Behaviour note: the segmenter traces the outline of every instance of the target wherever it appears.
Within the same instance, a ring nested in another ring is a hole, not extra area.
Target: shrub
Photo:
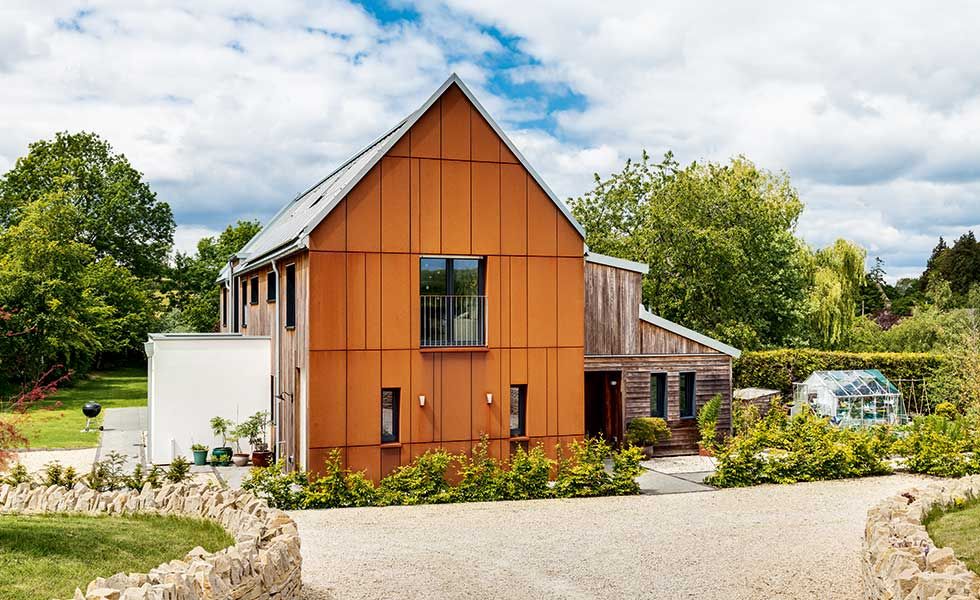
[[[635,480],[644,471],[639,462],[645,457],[638,447],[627,447],[612,454],[613,470],[610,489],[611,495],[634,495],[640,492],[639,483]]]
[[[625,438],[628,443],[635,446],[645,447],[652,446],[662,441],[669,439],[671,435],[670,429],[664,419],[657,417],[639,417],[631,419],[627,425]]]
[[[457,456],[459,483],[451,489],[451,500],[458,502],[491,501],[506,499],[507,482],[504,476],[504,471],[498,462],[488,454],[488,441],[485,437],[473,448],[470,456],[462,455]]]
[[[3,483],[11,485],[18,485],[22,483],[28,483],[31,481],[31,477],[26,468],[23,464],[18,463],[12,467],[6,476],[0,479],[0,483]]]
[[[331,451],[326,460],[322,475],[318,477],[308,477],[308,481],[303,491],[302,508],[320,509],[325,508],[369,506],[376,503],[378,494],[374,484],[361,473],[343,469],[340,451],[335,449]]]
[[[147,482],[153,487],[159,487],[162,474],[161,468],[154,465],[146,472],[141,464],[137,464],[132,472],[129,476],[124,478],[124,485],[129,488],[135,490],[141,490]]]
[[[894,439],[893,435],[885,426],[862,430],[837,428],[825,418],[817,416],[810,409],[805,409],[791,419],[782,410],[772,410],[746,433],[731,439],[719,452],[716,472],[707,480],[710,484],[720,487],[734,487],[770,483],[786,483],[867,476],[888,473],[890,469],[885,461]]]
[[[281,459],[274,464],[267,467],[252,467],[249,473],[242,482],[242,488],[267,502],[271,507],[286,510],[298,509],[303,507],[305,487],[309,482],[307,475],[301,471],[285,472],[285,462]]]
[[[720,394],[716,394],[700,410],[697,415],[697,422],[699,433],[700,443],[705,449],[713,452],[716,448],[718,435],[717,426],[720,410],[722,398]]]
[[[107,491],[121,489],[126,486],[126,475],[124,471],[126,460],[125,456],[114,451],[107,454],[106,458],[93,464],[91,471],[83,479],[87,486],[95,490],[102,491]]]
[[[956,405],[948,401],[944,401],[936,405],[933,411],[935,415],[945,419],[956,419],[959,415]]]
[[[176,456],[172,461],[165,474],[166,480],[171,483],[182,483],[190,478],[190,470],[191,464],[187,459],[182,456]]]
[[[954,410],[954,418],[950,419],[940,414],[917,417],[908,427],[904,438],[898,440],[894,445],[894,451],[905,459],[905,467],[912,472],[944,477],[961,477],[968,474],[980,473],[980,463],[975,453],[977,449],[976,433],[966,419],[956,415]]]
[[[760,412],[758,406],[752,402],[735,399],[732,400],[732,420],[733,434],[737,436],[742,435],[749,431],[760,419]]]
[[[411,464],[401,466],[382,480],[379,489],[380,496],[379,502],[384,505],[408,505],[450,502],[450,485],[446,478],[447,469],[454,460],[454,456],[444,450],[438,450],[430,450],[416,458]]]
[[[46,464],[43,469],[40,477],[40,481],[45,487],[58,486],[69,488],[73,487],[80,478],[73,466],[64,467],[57,461],[53,461]],[[26,468],[23,473],[26,475]]]
[[[521,446],[512,454],[509,463],[509,468],[502,472],[503,498],[510,500],[523,500],[545,498],[551,496],[550,477],[551,470],[555,462],[547,457],[543,448],[539,444],[526,452]]]

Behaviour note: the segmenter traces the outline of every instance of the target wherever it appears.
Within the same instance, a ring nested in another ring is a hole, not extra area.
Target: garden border
[[[955,480],[942,481],[923,488],[915,488],[881,502],[868,511],[862,551],[862,562],[865,597],[870,600],[887,599],[963,598],[980,599],[980,576],[969,570],[950,548],[938,548],[928,534],[924,522],[933,510],[951,508],[960,503],[980,499],[980,474]]]
[[[59,486],[33,487],[28,483],[0,485],[0,514],[76,513],[94,515],[104,514],[113,515],[144,513],[207,519],[218,523],[231,534],[236,544],[211,554],[199,547],[193,549],[181,560],[173,560],[145,573],[120,573],[107,578],[98,578],[89,583],[85,593],[77,588],[73,600],[291,600],[299,597],[301,586],[301,561],[299,535],[295,524],[290,517],[247,492],[219,488],[209,484],[167,484],[155,489],[147,484],[140,490],[96,491],[80,483],[70,489]]]

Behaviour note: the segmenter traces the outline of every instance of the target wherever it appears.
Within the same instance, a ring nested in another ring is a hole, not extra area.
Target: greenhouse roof
[[[874,396],[891,396],[899,394],[899,390],[877,369],[869,369],[865,370],[827,371],[818,371],[811,374],[810,381],[815,379],[827,387],[829,391],[839,397]]]

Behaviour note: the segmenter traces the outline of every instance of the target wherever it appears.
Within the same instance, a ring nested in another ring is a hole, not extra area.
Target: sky
[[[191,251],[198,240],[239,219],[268,220],[277,209],[420,105],[453,71],[463,78],[560,198],[578,197],[592,188],[594,172],[606,177],[645,149],[655,158],[671,150],[679,161],[725,161],[742,154],[764,169],[788,172],[806,205],[798,233],[816,248],[843,236],[866,247],[870,258],[880,255],[891,280],[920,273],[940,234],[948,239],[980,226],[980,3],[955,0],[937,4],[896,0],[876,2],[666,2],[462,0],[351,2],[344,0],[255,2],[178,0],[173,2],[5,0],[0,9],[0,173],[10,168],[31,142],[64,131],[96,131],[127,157],[176,213],[176,247]]]

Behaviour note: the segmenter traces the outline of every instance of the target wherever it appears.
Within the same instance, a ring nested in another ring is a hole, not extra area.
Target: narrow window
[[[510,433],[511,437],[522,437],[526,435],[526,417],[527,385],[512,385],[510,388]]]
[[[242,328],[246,328],[248,325],[248,281],[243,279],[241,282],[241,298],[242,320]]]
[[[397,442],[399,437],[399,412],[400,388],[383,388],[381,391],[381,439],[382,443],[390,443]]]
[[[228,322],[227,315],[228,293],[228,289],[226,285],[222,285],[221,300],[221,317],[222,327],[227,327]]]
[[[276,302],[276,289],[277,281],[275,272],[271,271],[267,273],[267,302]]]
[[[296,327],[296,321],[295,275],[295,264],[286,265],[285,272],[285,293],[286,297],[285,324],[286,327]]]
[[[259,280],[257,276],[250,278],[250,303],[254,305],[254,304],[258,304],[259,298]]]
[[[695,373],[687,372],[689,373],[680,373],[679,381],[680,413],[681,418],[693,418],[695,415]]]
[[[665,373],[651,373],[650,386],[650,416],[655,417],[666,418],[666,386],[667,382]]]

